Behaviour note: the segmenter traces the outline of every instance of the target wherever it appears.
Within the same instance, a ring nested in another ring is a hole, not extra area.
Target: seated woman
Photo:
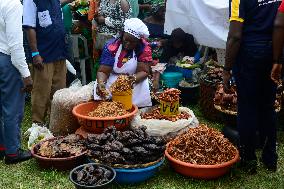
[[[178,28],[173,30],[169,39],[165,44],[163,52],[161,57],[160,62],[164,63],[175,64],[175,62],[178,58],[182,58],[185,56],[194,57],[197,52],[198,49],[196,44],[195,44],[193,36],[184,32],[181,28]]]
[[[134,83],[133,98],[133,103],[139,107],[144,107],[152,105],[148,78],[149,72],[149,68],[152,61],[152,53],[149,44],[143,39],[149,36],[149,32],[147,27],[142,21],[137,18],[132,18],[125,21],[124,28],[124,32],[120,38],[110,40],[105,46],[103,50],[102,56],[100,62],[100,66],[97,75],[97,81],[94,88],[95,89],[94,100],[101,100],[102,98],[106,98],[104,93],[105,89],[109,92],[109,89],[112,83],[114,83],[117,78],[119,74],[127,74],[132,79]]]
[[[157,4],[154,8],[153,6],[152,13],[152,15],[144,19],[144,23],[145,23],[149,30],[150,35],[149,38],[165,38],[166,36],[164,33],[165,14],[166,9],[165,8],[165,4],[163,3],[159,3],[161,4]]]

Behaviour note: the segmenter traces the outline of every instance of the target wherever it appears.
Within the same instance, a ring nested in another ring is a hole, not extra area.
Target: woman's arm
[[[112,71],[112,67],[110,66],[104,65],[100,65],[97,73],[97,81],[100,82],[106,83],[106,82],[109,77],[109,76]]]
[[[139,62],[137,66],[136,75],[135,73],[136,78],[135,83],[139,83],[147,78],[150,72],[150,66],[149,66],[150,64],[149,63]]]

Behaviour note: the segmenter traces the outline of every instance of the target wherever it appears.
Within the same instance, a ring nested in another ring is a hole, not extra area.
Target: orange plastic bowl
[[[200,165],[183,162],[179,160],[175,159],[171,156],[170,156],[168,152],[168,147],[165,152],[165,154],[170,164],[176,172],[182,174],[182,175],[198,179],[207,179],[205,180],[214,179],[220,177],[227,173],[230,169],[239,159],[239,153],[237,150],[236,156],[231,160],[227,162],[221,164],[213,165]]]
[[[98,106],[100,102],[96,101],[92,101],[92,102],[83,103],[78,105],[74,107],[72,113],[76,116],[78,120],[80,125],[87,131],[98,134],[102,133],[104,129],[110,126],[114,126],[119,130],[123,130],[127,128],[130,124],[134,116],[138,111],[138,107],[134,105],[133,106],[129,113],[125,115],[116,117],[107,117],[103,118],[99,117],[92,117],[88,116],[88,113],[92,111]]]

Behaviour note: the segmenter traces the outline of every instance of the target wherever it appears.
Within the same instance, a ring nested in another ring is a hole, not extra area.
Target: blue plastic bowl
[[[177,88],[179,83],[183,78],[183,74],[179,72],[164,72],[164,74],[162,76],[162,80],[163,80],[166,87],[171,88]]]
[[[161,161],[151,166],[144,168],[129,169],[119,168],[115,168],[116,173],[116,177],[114,181],[120,184],[133,184],[142,182],[147,180],[154,176],[158,169],[163,163],[164,161],[164,157]]]

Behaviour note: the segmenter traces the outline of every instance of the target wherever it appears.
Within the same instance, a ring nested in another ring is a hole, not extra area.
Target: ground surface
[[[240,188],[263,189],[275,189],[277,188],[284,189],[284,132],[280,130],[278,140],[278,145],[279,161],[277,173],[271,173],[264,169],[263,165],[259,163],[258,172],[256,175],[249,175],[235,168],[228,174],[222,178],[211,181],[203,181],[186,178],[177,174],[166,164],[163,166],[155,177],[144,183],[137,185],[129,186],[113,185],[113,188],[124,188],[128,189],[133,188],[158,189],[181,189],[185,188],[192,189],[202,188],[227,189]],[[68,172],[59,172],[51,170],[40,170],[34,159],[20,164],[7,166],[0,160],[0,188],[7,189],[25,188],[46,189],[69,189],[74,188],[68,177]],[[26,109],[26,114],[22,130],[25,131],[31,126],[30,108],[30,104],[27,104]],[[208,123],[214,127],[220,128],[222,125],[206,121],[197,107],[191,107],[200,121]],[[23,145],[26,146],[26,140],[24,140]]]

